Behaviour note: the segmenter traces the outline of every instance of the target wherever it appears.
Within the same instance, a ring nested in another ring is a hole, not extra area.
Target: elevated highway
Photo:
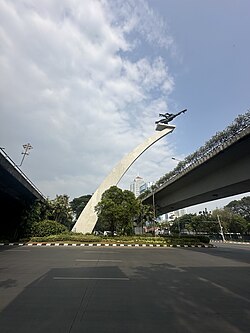
[[[0,153],[0,210],[1,214],[0,233],[0,239],[2,239],[9,236],[14,237],[18,227],[23,209],[33,202],[37,199],[43,200],[44,196],[38,189],[18,167],[5,152],[1,148]]]
[[[229,142],[222,147],[220,147],[209,156],[201,160],[197,163],[189,167],[178,175],[168,181],[145,198],[142,203],[149,204],[155,203],[157,215],[159,215],[194,205],[210,201],[219,199],[238,194],[245,193],[250,191],[250,129],[246,128],[240,135]]]

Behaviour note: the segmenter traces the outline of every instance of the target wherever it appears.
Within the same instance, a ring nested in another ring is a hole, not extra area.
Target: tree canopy
[[[107,190],[103,194],[101,200],[95,208],[98,216],[98,228],[104,230],[110,230],[113,235],[115,231],[120,234],[125,235],[129,235],[133,234],[133,226],[134,222],[140,214],[140,209],[141,207],[139,199],[136,199],[133,193],[127,190],[124,191],[116,186],[112,186]]]
[[[199,233],[206,233],[211,234],[216,233],[220,233],[220,226],[218,220],[218,215],[223,229],[224,233],[236,234],[237,233],[242,234],[246,234],[250,232],[249,214],[250,210],[250,197],[245,197],[240,200],[235,200],[229,203],[228,205],[221,209],[215,209],[212,213],[204,212],[200,212],[200,214],[186,214],[176,219],[171,227],[171,232],[176,233],[186,232]]]
[[[83,210],[92,196],[93,195],[87,194],[89,195],[84,195],[73,199],[70,203],[70,205],[74,215],[74,219],[77,220]]]
[[[249,222],[250,222],[250,196],[246,197],[243,197],[243,198],[239,200],[235,200],[231,202],[227,205],[224,207],[233,213],[239,215],[245,219]]]
[[[34,233],[34,230],[37,229],[38,224],[44,221],[54,221],[64,226],[69,230],[72,226],[73,217],[72,210],[69,203],[69,197],[66,195],[57,195],[55,199],[50,200],[46,199],[42,201],[38,200],[34,203],[27,209],[25,211],[22,217],[22,221],[20,233],[23,235],[29,236]]]

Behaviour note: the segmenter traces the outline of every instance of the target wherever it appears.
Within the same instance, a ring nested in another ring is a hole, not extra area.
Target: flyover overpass
[[[18,167],[5,152],[1,148],[0,153],[0,212],[1,216],[0,231],[0,239],[4,240],[4,237],[12,237],[14,238],[21,219],[22,210],[37,199],[43,200],[44,196],[38,189]]]
[[[209,156],[199,161],[168,181],[142,200],[146,204],[152,204],[155,202],[157,216],[159,215],[201,203],[219,199],[233,195],[245,193],[250,191],[250,129],[248,126],[240,135],[233,138],[233,140],[220,147]]]

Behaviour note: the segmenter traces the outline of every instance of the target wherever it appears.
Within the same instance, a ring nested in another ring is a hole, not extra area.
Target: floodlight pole
[[[24,144],[23,146],[24,150],[24,152],[22,152],[23,156],[20,164],[19,167],[21,167],[23,163],[25,156],[29,155],[29,150],[33,149],[33,148],[29,142],[28,144]]]

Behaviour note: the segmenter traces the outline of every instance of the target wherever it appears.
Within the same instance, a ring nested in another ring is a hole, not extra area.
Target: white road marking
[[[205,282],[205,283],[209,283],[213,286],[220,289],[222,291],[227,294],[233,295],[232,296],[245,301],[249,303],[250,303],[250,300],[247,298],[237,294],[227,288],[223,286],[213,282],[207,279],[200,277],[198,277],[199,280]]]
[[[187,271],[181,268],[176,266],[177,267],[168,267],[168,269],[173,270],[180,272],[185,272]]]
[[[128,278],[124,278],[108,277],[53,277],[54,280],[116,280],[127,281],[130,279]]]
[[[16,249],[18,250],[6,250],[9,252],[30,252],[30,250],[25,250],[19,249],[21,250]]]
[[[76,259],[76,261],[87,262],[122,262],[122,260],[116,260],[100,259]]]
[[[84,254],[88,253],[89,255],[89,253],[94,254],[98,253],[98,254],[102,253],[100,254],[114,254],[121,253],[117,251],[119,250],[115,251],[99,251],[99,248],[97,252],[97,250],[85,251],[84,250]]]

